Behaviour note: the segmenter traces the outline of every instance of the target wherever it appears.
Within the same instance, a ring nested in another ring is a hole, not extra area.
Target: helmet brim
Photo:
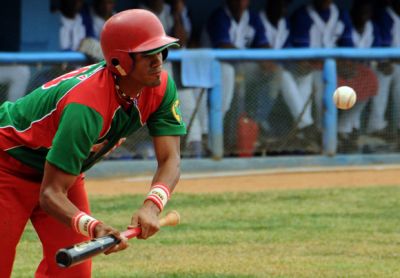
[[[180,46],[177,42],[174,42],[167,44],[157,48],[147,51],[142,52],[143,55],[150,55],[157,54],[161,52],[165,49],[171,47],[179,48]]]

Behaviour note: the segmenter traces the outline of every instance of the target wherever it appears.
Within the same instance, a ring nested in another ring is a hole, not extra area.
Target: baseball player
[[[274,87],[282,93],[283,98],[288,106],[293,117],[298,123],[296,128],[299,130],[297,135],[298,139],[306,139],[307,143],[310,143],[314,134],[313,118],[312,117],[311,109],[306,109],[302,114],[303,107],[305,104],[302,97],[293,75],[287,68],[288,63],[280,63],[277,72],[278,72],[272,82],[279,83]],[[290,23],[287,16],[287,9],[289,0],[283,0],[269,1],[267,0],[264,10],[260,11],[260,17],[265,29],[265,35],[272,49],[281,49],[291,47],[290,33],[291,31]],[[258,103],[262,103],[262,101],[258,101]]]
[[[390,105],[389,98],[391,93],[394,111],[396,111],[400,104],[400,64],[397,58],[394,60],[383,60],[378,63],[377,70],[377,74],[379,81],[379,89],[377,95],[371,100],[371,108],[367,128],[367,132],[371,135],[388,139],[389,132],[391,128],[386,117],[386,111]],[[382,47],[391,47],[396,48],[400,47],[400,0],[391,0],[379,2],[379,7],[376,11],[376,24],[378,25],[381,37]],[[395,112],[393,118],[394,123],[393,124],[396,129],[398,134],[400,134],[400,113]]]
[[[121,236],[118,230],[91,216],[87,197],[84,187],[84,172],[122,142],[125,137],[146,125],[153,139],[158,165],[150,190],[143,203],[127,224],[141,227],[142,232],[139,238],[146,239],[159,230],[158,215],[166,204],[179,178],[180,172],[180,138],[186,131],[179,108],[179,100],[174,82],[161,67],[169,46],[178,46],[177,39],[167,36],[158,18],[149,11],[134,9],[117,13],[105,23],[101,36],[101,46],[106,60],[78,69],[48,82],[14,103],[6,102],[0,108],[0,210],[2,214],[0,218],[0,277],[10,277],[16,248],[27,221],[31,221],[41,241],[43,248],[43,258],[36,272],[36,277],[91,277],[91,260],[69,268],[59,268],[55,262],[55,253],[59,248],[104,235],[111,234],[121,240],[120,244],[105,252],[109,253],[119,251],[127,247],[126,239]]]
[[[351,34],[352,28],[350,17],[346,10],[340,10],[332,0],[313,0],[311,3],[304,5],[294,12],[291,19],[292,26],[291,33],[292,43],[294,47],[324,48],[345,47],[354,47]],[[322,115],[323,111],[322,102],[323,91],[322,64],[318,61],[314,62],[308,61],[300,61],[298,66],[296,79],[304,105],[312,95],[314,90],[314,103],[316,110],[316,116],[314,122],[320,132],[322,127]],[[311,109],[310,104],[306,109]]]
[[[361,128],[362,122],[362,114],[366,107],[370,99],[376,95],[378,90],[378,83],[377,75],[372,69],[372,63],[368,61],[343,60],[338,62],[338,87],[346,85],[352,87],[357,93],[357,102],[351,109],[339,111],[338,124],[338,137],[339,141],[338,152],[351,152],[358,151],[358,145],[357,143]],[[381,44],[380,32],[377,25],[372,21],[373,11],[373,0],[354,0],[350,12],[353,27],[352,32],[352,38],[355,48],[366,48],[379,47]]]

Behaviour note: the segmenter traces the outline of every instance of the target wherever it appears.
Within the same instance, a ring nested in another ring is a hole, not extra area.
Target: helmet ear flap
[[[123,55],[118,55],[111,58],[111,63],[114,69],[114,72],[122,76],[126,76],[128,72],[130,72],[132,67],[132,63],[133,61],[129,56],[125,54],[127,57],[121,56]]]
[[[116,58],[112,58],[111,62],[114,67],[118,72],[121,76],[125,76],[127,75],[126,71],[122,68],[118,59]]]

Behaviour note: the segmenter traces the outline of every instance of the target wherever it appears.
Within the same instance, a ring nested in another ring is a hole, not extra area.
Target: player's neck
[[[116,84],[119,88],[120,93],[125,97],[136,98],[139,96],[143,89],[144,88],[142,84],[139,84],[135,82],[129,78],[124,78],[118,77],[116,80]]]

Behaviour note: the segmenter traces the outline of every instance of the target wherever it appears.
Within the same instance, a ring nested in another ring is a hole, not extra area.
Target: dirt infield
[[[286,171],[264,172],[251,173],[247,172],[237,173],[211,177],[213,174],[205,174],[193,176],[183,174],[175,192],[194,193],[248,192],[253,192],[274,189],[295,189],[314,188],[337,187],[354,187],[384,185],[400,185],[400,165],[396,166],[388,166],[356,167],[336,168],[314,169],[298,171],[294,170],[290,172]],[[150,177],[134,177],[132,178],[100,179],[88,179],[86,185],[88,194],[97,195],[143,194],[149,191]]]

